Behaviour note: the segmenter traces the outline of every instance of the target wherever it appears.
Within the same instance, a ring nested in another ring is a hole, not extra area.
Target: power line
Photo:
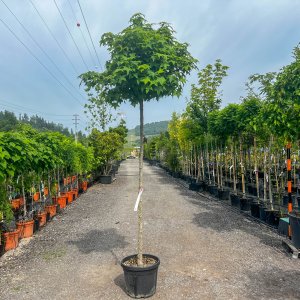
[[[16,104],[6,101],[2,99],[0,99],[0,104],[3,106],[10,107],[17,110],[21,110],[23,111],[25,110],[32,113],[44,114],[45,115],[61,117],[68,117],[73,115],[65,114],[54,114],[46,112],[44,112],[27,107]]]
[[[29,0],[32,5],[39,16],[41,20],[56,43],[64,55],[67,60],[68,60],[74,71],[77,76],[79,73],[69,57],[57,39],[53,33],[45,20],[34,3],[33,4],[32,0]]]
[[[60,85],[69,93],[71,97],[77,101],[82,105],[82,102],[75,97],[74,96],[70,91],[49,69],[31,50],[30,49],[14,32],[1,18],[0,20],[2,23],[11,33],[18,41],[18,42],[22,44],[29,53],[42,65],[55,81]]]
[[[37,110],[27,107],[9,102],[2,99],[0,99],[0,105],[4,107],[8,107],[8,108],[16,110],[22,112],[24,112],[24,110],[30,113],[32,113],[49,116],[56,117],[67,117],[74,116],[71,114],[55,114],[41,111]],[[84,115],[81,115],[81,117],[85,119],[87,122],[87,120]],[[68,119],[63,119],[66,120],[70,120]]]
[[[75,116],[73,115],[59,115],[48,113],[44,112],[46,113],[39,112],[39,115],[35,114],[37,113],[31,111],[27,109],[24,111],[25,110],[21,108],[17,108],[11,105],[3,104],[0,101],[0,111],[3,110],[15,113],[16,117],[18,113],[19,114],[27,114],[27,113],[31,114],[31,116],[37,116],[43,118],[51,117],[55,116],[68,116],[66,117]],[[69,118],[65,119],[53,119],[50,121],[47,122],[52,122],[57,124],[60,122],[62,122],[64,126],[69,126],[70,128],[73,124],[72,122]],[[84,130],[85,128],[81,125],[79,125],[80,128]]]
[[[77,23],[77,26],[79,29],[81,33],[81,35],[87,48],[91,58],[92,63],[95,65],[96,65],[92,54],[89,46],[88,45],[82,30],[80,26],[80,22],[78,25]],[[76,23],[77,21],[77,19],[76,14],[71,4],[70,0],[68,0],[69,5],[73,14],[75,21]]]
[[[99,59],[98,55],[96,51],[96,49],[91,36],[90,31],[85,18],[82,8],[80,4],[79,0],[77,0],[77,2],[78,4],[82,15],[87,29],[91,42],[93,46],[93,48],[95,52],[99,65],[102,71],[103,71],[103,69]]]
[[[78,94],[84,98],[81,94],[70,81],[66,76],[60,69],[57,65],[41,46],[32,35],[29,31],[22,23],[14,13],[3,0],[0,1],[6,6],[6,7],[9,11],[14,17],[22,28],[28,34],[31,39],[35,44],[49,60],[54,66],[58,72],[62,75],[69,84],[71,86],[75,89]]]
[[[56,0],[53,0],[58,11],[61,17],[68,32],[78,52],[87,70],[89,70],[89,69],[82,55],[76,42],[73,37],[67,24],[58,6]]]

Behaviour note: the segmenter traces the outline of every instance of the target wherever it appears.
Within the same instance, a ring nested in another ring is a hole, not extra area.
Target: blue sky
[[[128,25],[129,18],[136,12],[142,12],[150,22],[167,21],[175,28],[178,41],[189,43],[192,55],[199,60],[199,69],[219,58],[229,67],[229,75],[223,82],[223,106],[231,102],[239,102],[244,93],[244,86],[250,74],[277,71],[292,60],[292,50],[300,41],[300,2],[296,0],[205,0],[199,1],[193,0],[112,0],[108,1],[96,0],[79,0],[85,15],[102,67],[108,58],[106,48],[100,48],[98,42],[102,34],[109,31],[116,33]],[[0,0],[0,35],[1,39],[0,54],[0,109],[14,110],[16,114],[24,112],[30,115],[36,113],[51,121],[59,122],[68,127],[72,127],[72,114],[80,114],[80,129],[85,128],[88,117],[84,115],[82,105],[87,101],[83,89],[79,87],[79,80],[77,76],[87,70],[61,18],[53,0]],[[100,68],[81,15],[77,0],[55,0],[59,7],[88,68],[92,70],[99,70]],[[145,105],[145,123],[169,119],[173,111],[182,112],[185,107],[185,97],[189,97],[191,84],[197,82],[197,71],[189,76],[182,98],[166,98],[158,102],[154,100]],[[128,127],[132,128],[138,124],[139,120],[138,108],[133,108],[128,104],[123,104],[118,111],[125,113]],[[33,2],[76,69],[76,73],[72,66],[47,30],[30,2]],[[28,52],[5,26],[3,22],[8,26],[53,75],[55,79]],[[41,51],[1,1],[4,1],[34,38],[43,50]],[[92,58],[76,23],[79,20],[81,29],[91,52]],[[58,69],[52,64],[48,57],[55,63]],[[68,93],[61,84],[68,88]]]

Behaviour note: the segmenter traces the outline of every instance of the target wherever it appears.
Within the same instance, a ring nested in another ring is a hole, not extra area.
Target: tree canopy
[[[86,87],[86,91],[90,93],[95,92],[102,95],[111,106],[116,107],[123,102],[128,100],[134,107],[142,101],[148,101],[166,96],[179,96],[186,81],[186,75],[190,73],[192,69],[196,67],[196,61],[187,50],[189,44],[178,42],[174,36],[174,30],[168,23],[162,22],[157,25],[147,22],[143,14],[137,13],[131,17],[129,26],[116,35],[110,32],[102,35],[100,45],[107,46],[110,55],[110,59],[106,63],[104,72],[99,72],[90,71],[80,76]]]

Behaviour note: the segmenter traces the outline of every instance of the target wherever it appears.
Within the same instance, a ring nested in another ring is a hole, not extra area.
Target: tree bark
[[[24,211],[24,217],[25,219],[27,212],[26,205],[27,203],[25,202],[27,202],[25,194],[24,182],[24,178],[22,173],[21,178],[22,191],[24,203],[23,207]]]
[[[236,178],[236,161],[235,154],[236,150],[235,143],[232,138],[231,152],[232,154],[232,159],[233,165],[232,163],[233,169],[232,168],[233,178],[233,188],[234,194],[237,194],[236,181],[237,181]]]
[[[257,193],[257,198],[259,202],[259,176],[258,172],[257,155],[257,143],[256,136],[254,136],[254,165],[255,177]]]
[[[243,197],[244,199],[246,194],[245,189],[245,172],[243,156],[243,146],[242,137],[240,137],[240,168],[241,172],[242,186],[242,191]]]
[[[144,136],[144,125],[143,104],[143,100],[141,100],[140,103],[140,145],[139,166],[139,192],[143,187],[143,162],[144,142],[143,144]],[[142,207],[142,198],[141,198],[139,203],[138,210],[138,258],[137,260],[138,266],[142,266],[143,264],[143,222],[142,218],[143,214]]]

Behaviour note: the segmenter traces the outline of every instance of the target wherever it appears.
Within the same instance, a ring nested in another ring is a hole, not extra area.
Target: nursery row
[[[88,187],[88,181],[82,181],[78,184],[76,176],[73,177],[64,179],[66,186],[64,186],[64,190],[68,184],[69,190],[59,193],[61,194],[50,199],[48,187],[43,189],[33,195],[33,202],[27,205],[27,211],[34,211],[32,219],[23,221],[17,221],[14,230],[6,230],[4,223],[2,226],[5,232],[3,232],[1,237],[2,243],[0,243],[0,254],[18,247],[19,239],[31,237],[34,233],[47,224],[58,213],[62,211],[69,204],[70,204],[78,198],[80,193],[86,192]],[[18,216],[24,204],[24,198],[20,197],[11,201],[14,215]]]
[[[121,157],[127,131],[125,126],[122,124],[115,128],[110,128],[109,131],[103,132],[93,129],[91,134],[87,138],[84,145],[57,132],[39,132],[26,125],[21,125],[18,131],[0,132],[0,234],[4,232],[4,237],[20,228],[21,224],[28,224],[32,226],[40,219],[45,222],[46,214],[54,210],[55,205],[63,208],[67,199],[71,202],[73,197],[78,195],[79,190],[86,191],[87,183],[99,180],[104,183],[111,183],[118,166],[118,161]],[[18,230],[20,236],[22,230]]]
[[[204,189],[209,190],[214,194],[229,195],[228,188],[232,191],[231,202],[240,204],[242,210],[258,207],[267,212],[267,216],[276,216],[286,216],[298,220],[299,216],[300,170],[300,101],[298,90],[299,77],[295,75],[299,71],[300,47],[295,47],[294,52],[294,61],[289,65],[284,67],[277,73],[269,73],[262,75],[251,75],[247,84],[247,95],[243,97],[241,103],[233,103],[221,108],[221,93],[218,89],[227,73],[228,67],[222,65],[220,60],[216,61],[214,65],[208,65],[198,73],[198,85],[192,85],[191,96],[187,103],[185,111],[181,114],[174,113],[169,123],[167,132],[147,140],[145,147],[145,157],[152,160],[157,160],[171,171],[175,177],[191,177]],[[295,236],[297,231],[289,231],[289,235]],[[300,249],[300,242],[295,246]]]
[[[18,218],[23,212],[25,202],[23,196],[11,200],[11,207],[16,220],[19,220],[8,225],[7,222],[1,224],[2,233],[0,245],[0,255],[7,251],[17,248],[20,239],[30,237],[41,228],[45,226],[47,222],[51,221],[54,216],[59,213],[80,196],[80,194],[85,193],[89,187],[96,182],[90,176],[88,180],[81,176],[78,177],[75,175],[60,180],[60,186],[56,185],[56,190],[59,191],[55,195],[51,197],[48,187],[41,187],[39,191],[31,195],[31,202],[27,201],[26,210],[32,212],[32,218],[24,220]],[[113,170],[107,175],[102,178],[100,176],[100,183],[107,184],[111,183],[115,175],[118,171],[120,161],[113,163]],[[106,180],[109,176],[110,180]]]
[[[167,165],[156,160],[144,159],[152,165],[156,165],[164,169],[170,175],[175,178],[181,179],[188,183],[189,189],[195,191],[208,193],[216,199],[229,203],[231,206],[265,223],[274,228],[277,228],[279,233],[287,237],[291,234],[292,241],[296,248],[300,248],[300,224],[298,214],[294,211],[299,210],[298,201],[300,205],[300,195],[298,194],[293,195],[293,203],[295,208],[293,213],[288,213],[287,209],[288,199],[286,194],[283,200],[284,202],[284,207],[281,205],[274,205],[271,210],[269,203],[265,202],[257,197],[257,191],[250,182],[246,184],[247,188],[247,192],[243,195],[242,190],[242,186],[239,184],[235,191],[233,188],[233,182],[229,180],[224,180],[224,186],[221,187],[211,183],[207,180],[198,180],[195,176],[187,175],[179,171],[173,172]]]

